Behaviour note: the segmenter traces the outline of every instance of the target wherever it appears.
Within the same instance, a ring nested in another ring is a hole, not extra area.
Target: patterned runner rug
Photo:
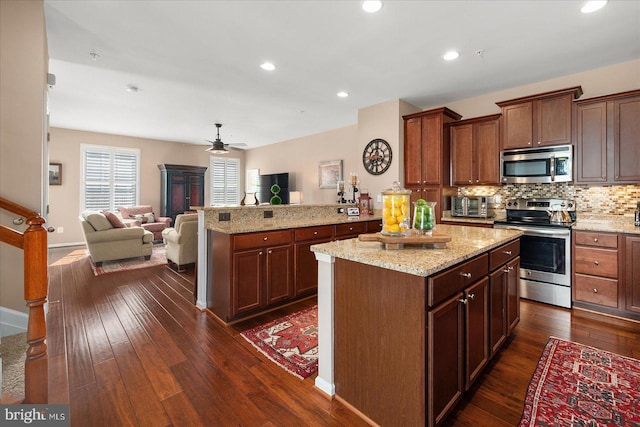
[[[142,257],[110,261],[104,261],[101,267],[97,267],[92,263],[90,263],[94,273],[94,275],[98,275],[117,272],[121,271],[148,268],[167,264],[168,262],[166,258],[166,247],[162,244],[153,245],[153,250],[150,260],[146,260]]]
[[[244,338],[271,360],[292,374],[302,379],[309,377],[317,371],[318,357],[318,344],[317,305],[257,327],[247,330],[240,334]]]
[[[529,385],[520,426],[640,426],[640,361],[555,337],[550,337]]]

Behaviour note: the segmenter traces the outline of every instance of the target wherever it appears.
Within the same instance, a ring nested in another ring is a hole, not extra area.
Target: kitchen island
[[[320,390],[345,402],[373,423],[383,425],[439,425],[500,347],[519,320],[519,231],[459,226],[438,225],[438,231],[452,236],[445,249],[408,248],[387,251],[381,244],[352,239],[311,246],[318,261],[319,370],[316,385]]]

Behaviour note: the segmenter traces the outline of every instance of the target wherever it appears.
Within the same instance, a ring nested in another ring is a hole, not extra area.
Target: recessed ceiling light
[[[450,61],[455,59],[459,57],[459,53],[456,51],[448,51],[443,55],[443,59]]]
[[[343,98],[345,98],[349,96],[349,93],[344,91],[341,91],[337,93],[337,96]]]
[[[259,66],[264,70],[268,71],[272,71],[276,68],[274,64],[270,62],[265,62]]]
[[[362,2],[362,9],[367,12],[370,13],[374,13],[378,11],[382,8],[382,1],[378,0],[367,0]]]
[[[127,85],[124,90],[130,93],[136,93],[140,91],[141,89],[138,87],[134,85]]]
[[[583,13],[591,13],[596,11],[602,8],[606,5],[608,1],[606,0],[595,0],[593,1],[587,1],[581,9],[582,14]]]

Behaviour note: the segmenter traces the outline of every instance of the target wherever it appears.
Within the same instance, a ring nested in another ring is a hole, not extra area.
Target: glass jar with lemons
[[[403,236],[411,234],[410,225],[410,197],[411,191],[401,187],[400,183],[396,181],[391,188],[387,189],[382,192],[383,205],[382,220],[382,235]]]

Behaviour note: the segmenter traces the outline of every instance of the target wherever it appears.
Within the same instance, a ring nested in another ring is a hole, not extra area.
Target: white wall
[[[44,152],[46,85],[48,54],[42,1],[9,1],[1,0],[0,5],[0,158],[0,196],[22,205],[37,212],[41,212],[43,198]],[[0,242],[0,302],[3,307],[26,313],[23,290],[23,251]],[[17,216],[1,210],[0,224],[23,231],[25,227],[16,227],[11,221]]]

